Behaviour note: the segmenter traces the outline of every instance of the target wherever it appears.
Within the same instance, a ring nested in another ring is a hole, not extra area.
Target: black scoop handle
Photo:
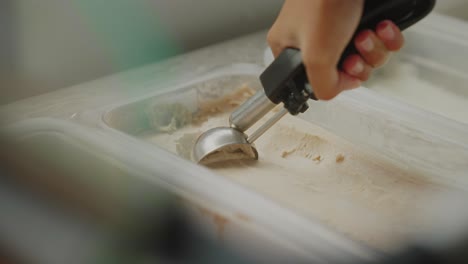
[[[260,78],[266,94],[271,101],[276,104],[283,102],[290,113],[294,115],[303,112],[307,109],[307,99],[316,99],[310,86],[307,79],[304,66],[302,62],[301,52],[297,49],[287,48],[281,53],[265,71],[261,74]],[[436,0],[366,0],[364,6],[363,14],[355,34],[365,29],[375,29],[378,24],[384,20],[392,20],[402,31],[413,25],[425,17],[433,10]],[[342,61],[350,55],[357,53],[352,40],[345,49],[337,66],[341,68]],[[309,95],[305,100],[300,95]]]

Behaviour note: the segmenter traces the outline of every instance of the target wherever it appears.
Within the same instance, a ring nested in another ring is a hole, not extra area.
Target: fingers
[[[316,40],[312,41],[307,38],[300,38],[293,34],[287,34],[291,30],[286,30],[279,25],[274,25],[268,33],[267,40],[276,58],[285,48],[292,47],[300,48],[303,55],[303,59],[309,81],[314,89],[316,97],[321,100],[329,100],[338,95],[341,91],[356,88],[360,86],[361,82],[368,80],[372,73],[373,69],[384,65],[387,61],[392,51],[399,51],[403,46],[404,42],[404,38],[398,27],[392,22],[387,20],[378,24],[374,31],[370,30],[365,30],[357,34],[354,40],[354,44],[359,54],[352,55],[345,59],[339,71],[333,63],[334,59],[317,52],[321,47]]]
[[[361,83],[359,79],[339,70],[338,72],[336,65],[332,64],[326,65],[313,63],[315,62],[311,60],[306,60],[307,56],[304,56],[304,65],[306,69],[308,79],[311,85],[314,89],[315,96],[320,100],[330,100],[337,96],[341,91],[359,87]]]
[[[351,55],[346,59],[345,60],[342,65],[342,70],[349,75],[359,79],[359,80],[363,81],[367,81],[369,78],[371,74],[373,69],[371,65],[370,65],[366,62],[364,60],[360,55],[354,54],[355,55]]]
[[[366,63],[373,67],[379,67],[385,64],[389,57],[390,53],[384,43],[373,31],[369,30],[365,30],[358,33],[354,41],[355,46],[359,53]]]
[[[404,37],[399,28],[392,22],[388,20],[387,20],[378,24],[376,28],[376,33],[377,35],[381,40],[389,51],[397,51],[399,50],[403,47],[404,43]]]
[[[377,25],[375,32],[368,30],[363,31],[358,34],[355,39],[355,45],[360,54],[358,55],[351,55],[343,62],[342,67],[344,72],[363,81],[367,81],[372,73],[372,69],[381,66],[386,63],[392,51],[398,51],[404,46],[404,39],[403,35],[397,26],[393,22],[386,20]]]

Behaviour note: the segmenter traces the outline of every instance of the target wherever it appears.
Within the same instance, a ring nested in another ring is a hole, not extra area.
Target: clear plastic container
[[[121,217],[142,213],[160,200],[157,191],[162,187],[173,192],[182,199],[194,221],[214,238],[242,254],[253,254],[253,258],[259,261],[284,262],[293,260],[323,263],[353,259],[357,261],[374,259],[377,255],[370,249],[336,234],[312,221],[301,217],[259,195],[216,175],[207,169],[194,165],[163,150],[121,134],[84,127],[68,121],[42,118],[23,121],[3,129],[11,139],[34,149],[40,153],[49,153],[53,163],[56,156],[60,157],[56,164],[73,173],[65,178],[47,179],[61,186],[70,186],[79,182],[86,192],[82,198],[91,202],[103,202],[103,208],[116,209]]]
[[[247,192],[257,193],[257,199],[265,199],[293,211],[293,215],[305,217],[311,222],[324,224],[333,229],[335,220],[349,226],[347,231],[341,228],[334,229],[360,241],[359,233],[365,233],[385,236],[394,233],[400,234],[395,238],[397,244],[412,235],[412,230],[419,224],[413,221],[420,205],[417,198],[421,193],[454,188],[468,189],[468,178],[463,177],[468,168],[468,147],[462,143],[461,135],[468,131],[464,126],[398,103],[366,90],[346,93],[331,102],[312,103],[311,108],[304,114],[300,116],[312,129],[326,139],[325,149],[336,145],[341,152],[341,145],[349,147],[356,156],[356,163],[365,168],[371,168],[373,172],[379,172],[382,166],[389,169],[388,178],[410,184],[414,178],[418,182],[428,182],[427,186],[405,194],[413,197],[414,203],[401,207],[401,216],[384,213],[379,209],[372,206],[365,206],[368,201],[348,199],[352,196],[342,193],[328,194],[327,211],[337,212],[340,219],[323,219],[319,212],[307,212],[307,200],[297,204],[292,200],[277,197],[260,183],[255,187],[239,182],[246,187]],[[154,166],[175,166],[184,173],[170,179],[188,190],[195,190],[198,186],[213,195],[224,188],[215,188],[212,182],[199,182],[195,186],[193,174],[210,175],[210,181],[237,182],[232,178],[227,179],[218,173],[196,165],[174,154],[174,148],[167,152],[150,140],[151,136],[161,134],[150,126],[148,121],[149,115],[148,109],[158,105],[179,104],[192,113],[196,112],[203,103],[221,97],[246,84],[254,89],[259,89],[258,75],[262,72],[262,67],[246,64],[238,64],[210,70],[196,79],[187,80],[181,77],[178,84],[171,87],[159,87],[159,91],[140,98],[81,114],[80,120],[104,129],[108,134],[125,139],[129,139],[146,151],[139,153],[138,157],[152,153]],[[288,224],[285,228],[299,236],[301,227]],[[276,225],[283,221],[289,221],[290,216],[278,215],[273,221]],[[427,128],[435,125],[445,128],[438,131],[427,132]],[[285,177],[284,187],[294,185],[295,180]],[[258,201],[244,199],[243,207]],[[366,241],[370,247],[375,246],[385,250],[385,246],[374,245],[372,241]],[[335,167],[327,167],[323,172],[331,174]],[[401,227],[397,233],[394,228],[395,222],[399,222]],[[309,240],[304,236],[293,239]],[[231,202],[236,198],[228,198],[226,202]],[[256,207],[262,213],[265,209]],[[388,220],[389,216],[398,220]],[[353,216],[347,221],[346,216]],[[391,173],[395,172],[395,179]],[[302,183],[298,182],[299,189]]]
[[[366,207],[365,203],[372,199],[351,200],[343,193],[330,194],[328,201],[323,203],[340,216],[345,224],[348,216],[351,227],[357,233],[384,235],[395,233],[401,234],[400,240],[411,236],[413,229],[419,225],[413,218],[425,201],[417,201],[420,193],[461,189],[467,191],[468,184],[468,125],[461,123],[381,95],[367,88],[344,93],[331,102],[312,102],[309,110],[299,117],[315,132],[324,137],[328,143],[320,146],[325,148],[334,145],[341,151],[342,144],[356,154],[355,162],[367,168],[388,168],[389,172],[381,180],[390,179],[396,182],[423,182],[420,189],[404,194],[414,200],[398,214],[384,213],[378,208]],[[247,64],[236,64],[210,69],[195,78],[181,76],[170,86],[154,84],[155,92],[144,96],[80,114],[77,121],[101,128],[110,139],[129,143],[128,148],[136,151],[127,157],[135,168],[142,169],[164,182],[191,201],[206,205],[217,201],[214,211],[229,218],[234,217],[239,210],[255,222],[274,231],[272,236],[279,236],[290,245],[313,257],[328,257],[332,248],[355,247],[356,245],[325,230],[334,229],[320,214],[307,214],[302,206],[308,202],[295,203],[278,197],[260,182],[254,187],[192,163],[176,154],[176,144],[167,132],[167,144],[172,144],[169,151],[162,149],[161,145],[150,139],[163,133],[154,129],[150,120],[160,113],[152,111],[155,106],[179,104],[188,113],[196,113],[203,104],[224,96],[245,84],[254,89],[259,89],[258,75],[262,72],[263,67]],[[410,58],[423,57],[430,58],[445,66],[456,70],[454,83],[458,84],[466,77],[459,72],[466,64],[466,60],[458,59],[456,54],[444,55],[438,51],[438,45],[452,42],[454,48],[463,41],[464,33],[448,24],[435,23],[446,19],[440,16],[432,16],[408,31],[409,38],[406,56]],[[423,64],[429,80],[441,81],[443,76],[450,79],[454,74],[429,64]],[[425,48],[417,49],[421,37],[436,37],[439,31],[445,39],[424,42]],[[285,186],[294,185],[293,178],[283,177]],[[400,225],[397,232],[391,220],[387,219],[394,217]],[[334,167],[325,167],[323,174],[332,173]],[[296,187],[301,188],[303,182],[298,181]],[[285,195],[293,197],[296,193],[292,192]],[[326,242],[317,244],[317,238]],[[266,63],[269,57],[266,50]],[[371,247],[376,245],[367,241]],[[271,180],[265,179],[265,185]]]

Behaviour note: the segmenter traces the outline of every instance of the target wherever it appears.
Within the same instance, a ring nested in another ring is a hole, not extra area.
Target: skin
[[[392,52],[400,50],[404,43],[404,38],[397,26],[392,22],[387,20],[379,23],[376,28],[361,31],[352,39],[359,23],[363,10],[364,0],[285,0],[279,15],[269,32],[267,39],[275,58],[286,48],[297,48],[301,50],[309,81],[314,89],[316,97],[321,100],[329,100],[337,96],[340,92],[358,87],[369,78],[373,70],[384,65]],[[352,41],[359,53],[348,56],[340,67],[336,66],[345,47]]]

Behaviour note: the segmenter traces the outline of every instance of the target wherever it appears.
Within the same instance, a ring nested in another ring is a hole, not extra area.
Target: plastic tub
[[[360,241],[359,233],[381,235],[401,234],[395,240],[397,244],[404,243],[418,224],[413,221],[412,215],[417,213],[419,205],[417,199],[419,192],[443,190],[454,188],[468,189],[468,179],[462,176],[467,170],[468,148],[460,143],[460,135],[452,128],[458,125],[458,132],[465,133],[467,128],[409,107],[405,107],[369,91],[360,90],[340,97],[332,102],[313,104],[308,112],[300,117],[308,124],[311,130],[325,136],[327,142],[335,141],[339,152],[344,145],[356,153],[357,163],[370,167],[386,166],[391,169],[387,179],[409,183],[414,180],[428,182],[428,188],[422,188],[406,194],[414,197],[414,203],[402,209],[401,217],[397,220],[403,227],[397,232],[386,218],[392,214],[377,212],[365,205],[366,201],[355,204],[345,193],[329,193],[329,210],[339,213],[343,223],[347,226],[346,216],[351,214],[348,230],[334,229]],[[187,80],[180,77],[179,84],[171,87],[159,87],[160,91],[130,101],[108,106],[96,111],[85,112],[81,116],[81,120],[100,127],[109,133],[124,138],[131,138],[149,152],[160,155],[160,159],[154,159],[154,164],[166,164],[163,160],[169,157],[176,166],[187,169],[181,182],[187,181],[192,173],[209,173],[207,169],[195,165],[183,158],[174,155],[175,142],[169,152],[160,150],[162,141],[157,142],[150,139],[161,134],[150,127],[151,111],[147,111],[156,105],[179,104],[192,113],[197,111],[203,102],[222,97],[245,83],[255,89],[261,88],[257,77],[263,68],[254,65],[237,64],[216,69],[212,69],[195,79]],[[259,183],[254,187],[230,177],[230,181],[236,181],[269,200],[293,211],[298,215],[306,216],[312,222],[319,222],[333,229],[335,219],[328,220],[316,213],[306,213],[307,200],[298,204],[291,200],[280,199]],[[445,134],[428,133],[425,129],[429,125],[439,124],[449,130],[438,131]],[[295,182],[283,177],[285,186],[304,186],[302,181]],[[369,246],[385,250],[389,249],[384,245],[366,241]],[[224,181],[224,177],[214,171],[209,174]],[[287,216],[279,216],[275,221],[284,221]],[[326,168],[324,173],[330,173],[334,168]],[[288,225],[290,229],[297,231],[295,227]],[[373,161],[367,163],[367,156]],[[325,149],[332,145],[325,144]],[[394,171],[396,179],[392,176]]]
[[[78,182],[87,193],[81,196],[83,200],[104,202],[101,208],[116,209],[120,218],[134,218],[159,201],[158,191],[161,187],[175,193],[183,202],[195,223],[213,237],[229,247],[243,254],[248,254],[258,261],[288,261],[292,260],[325,263],[352,259],[358,261],[373,259],[377,256],[373,251],[334,233],[312,221],[304,219],[264,198],[212,173],[208,170],[189,163],[160,149],[117,133],[109,133],[64,121],[51,119],[32,119],[15,124],[3,130],[13,140],[25,146],[31,147],[40,153],[50,153],[50,162],[54,162],[73,173],[66,178],[54,178],[47,181],[62,186],[69,186]],[[109,220],[112,215],[107,214],[105,219]]]

